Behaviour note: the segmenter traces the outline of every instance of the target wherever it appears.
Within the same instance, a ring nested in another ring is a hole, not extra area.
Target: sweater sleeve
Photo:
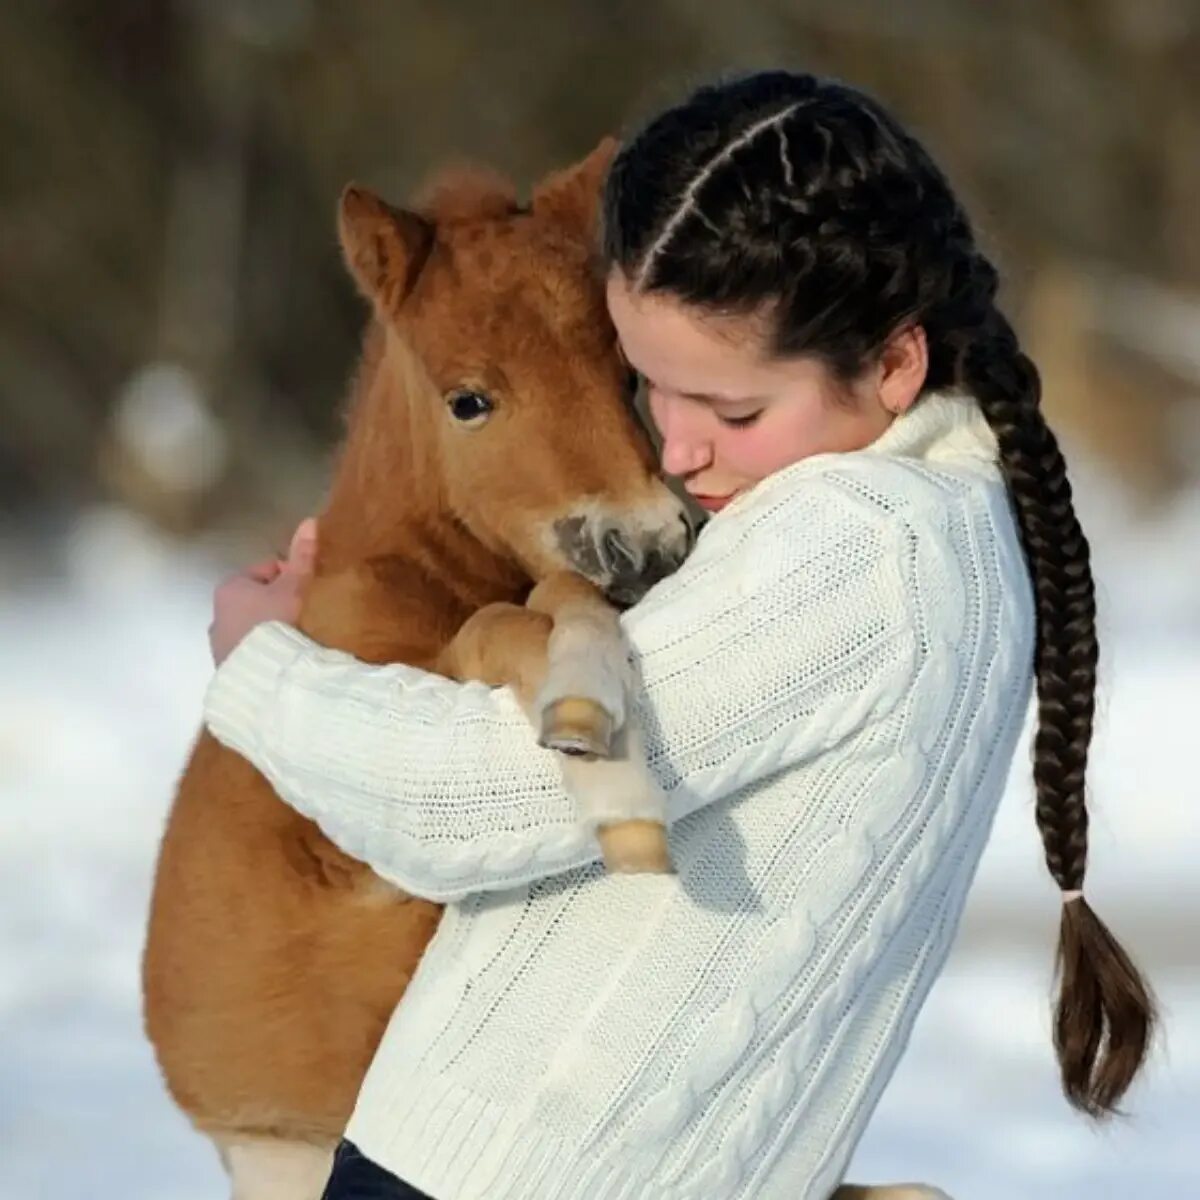
[[[621,618],[640,685],[631,710],[644,729],[650,766],[666,792],[669,823],[831,746],[893,708],[915,671],[917,627],[905,565],[906,524],[864,504],[844,489],[816,477],[771,502],[746,502],[741,511],[707,527],[688,562]],[[314,643],[289,626],[273,622],[255,628],[217,670],[206,696],[205,717],[212,734],[260,769],[286,803],[316,822],[335,844],[411,894],[446,902],[476,891],[512,888],[596,860],[600,850],[564,787],[556,754],[542,749],[512,690],[451,680],[404,664],[374,666]]]

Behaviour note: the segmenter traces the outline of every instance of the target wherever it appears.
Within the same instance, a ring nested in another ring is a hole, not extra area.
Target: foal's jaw
[[[585,502],[551,522],[545,536],[551,556],[567,568],[577,572],[598,586],[612,603],[625,606],[635,603],[656,583],[674,572],[686,557],[694,542],[694,529],[682,504],[664,488],[662,495],[651,502],[631,508],[598,501]]]

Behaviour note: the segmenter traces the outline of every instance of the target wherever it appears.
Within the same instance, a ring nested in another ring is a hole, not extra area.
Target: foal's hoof
[[[539,742],[544,747],[575,756],[610,757],[615,729],[613,719],[603,707],[593,700],[580,697],[565,697],[550,704],[542,714]]]
[[[669,853],[665,826],[659,822],[645,819],[631,819],[599,827],[596,835],[601,847],[605,866],[610,873],[673,874],[674,870]]]

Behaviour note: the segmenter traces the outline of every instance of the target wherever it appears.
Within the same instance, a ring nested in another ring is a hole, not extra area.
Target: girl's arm
[[[828,747],[892,709],[915,671],[917,623],[906,565],[909,522],[860,500],[830,477],[816,475],[786,493],[746,499],[737,519],[708,527],[685,565],[621,618],[642,685],[632,710],[645,731],[650,766],[666,792],[670,822]],[[595,837],[581,825],[561,779],[557,756],[537,746],[532,728],[510,689],[458,682],[406,665],[373,666],[311,641],[289,626],[274,621],[252,630],[217,671],[206,697],[206,721],[214,735],[258,767],[285,802],[317,823],[336,845],[412,894],[446,902],[475,891],[512,888],[599,858]]]

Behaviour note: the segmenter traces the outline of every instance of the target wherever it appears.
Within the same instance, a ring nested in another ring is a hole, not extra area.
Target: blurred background
[[[1048,1003],[1058,906],[1035,836],[1027,754],[1019,758],[956,948],[853,1164],[856,1180],[929,1178],[959,1200],[1153,1200],[1200,1195],[1200,1167],[1193,1150],[1200,1106],[1200,824],[1194,757],[1200,662],[1200,0],[762,0],[740,5],[684,0],[455,0],[5,0],[0,7],[0,1199],[199,1200],[226,1194],[217,1160],[168,1103],[140,1028],[137,970],[153,859],[174,782],[196,730],[206,681],[211,587],[223,573],[284,544],[294,522],[319,504],[363,313],[339,264],[332,218],[340,186],[355,178],[399,202],[447,157],[475,156],[527,185],[724,69],[783,65],[838,76],[871,90],[914,126],[960,188],[1006,277],[1005,302],[1045,375],[1046,407],[1063,436],[1100,583],[1102,666],[1088,894],[1149,972],[1165,1007],[1165,1036],[1123,1119],[1097,1131],[1059,1097],[1050,1049]]]

